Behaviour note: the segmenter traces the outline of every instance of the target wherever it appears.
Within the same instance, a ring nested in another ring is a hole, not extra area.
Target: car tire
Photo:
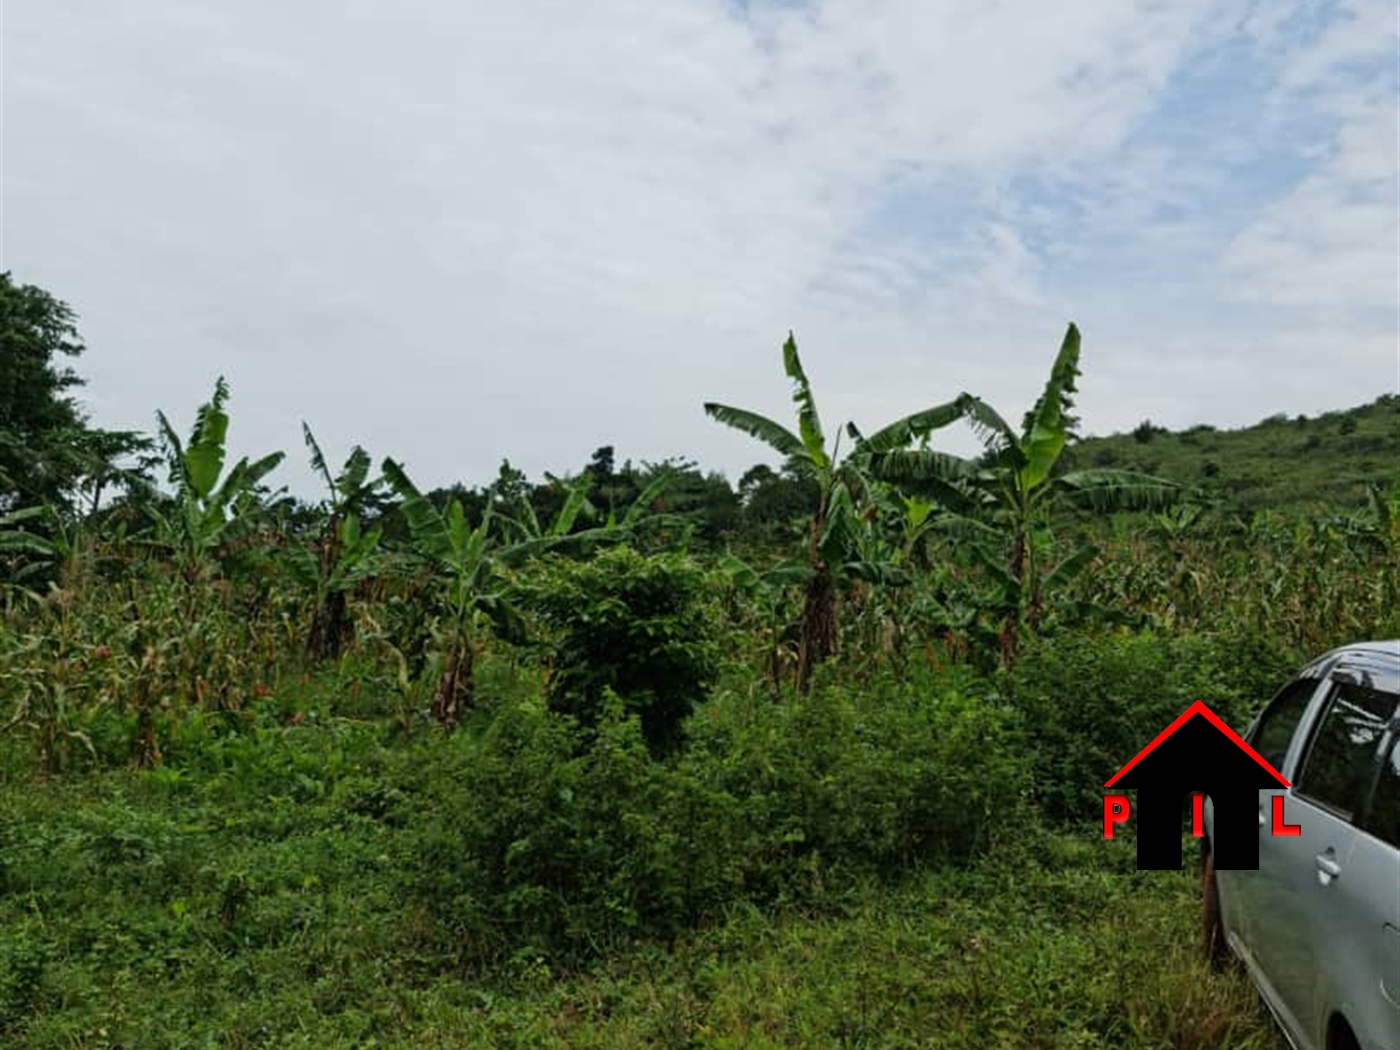
[[[1213,851],[1207,851],[1203,865],[1202,886],[1203,903],[1202,920],[1202,946],[1205,959],[1212,972],[1221,973],[1228,968],[1231,956],[1221,915],[1220,900],[1213,860]]]

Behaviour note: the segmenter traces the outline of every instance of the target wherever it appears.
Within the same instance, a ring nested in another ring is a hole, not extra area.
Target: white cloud
[[[502,454],[531,471],[567,469],[605,441],[636,459],[686,453],[737,473],[760,450],[703,418],[699,402],[714,397],[787,413],[776,347],[793,326],[835,421],[851,415],[869,423],[974,388],[1020,414],[1071,316],[1086,330],[1085,422],[1093,430],[1154,418],[1241,422],[1321,397],[1291,357],[1277,380],[1260,382],[1258,364],[1286,329],[1251,302],[1305,307],[1360,338],[1370,368],[1395,285],[1394,82],[1375,68],[1375,6],[1308,35],[1312,9],[1210,0],[1097,0],[1061,5],[830,0],[804,6],[616,0],[580,7],[555,0],[485,6],[421,0],[389,6],[151,1],[139,9],[21,0],[7,4],[4,49],[4,266],[68,299],[82,312],[95,414],[103,424],[145,425],[155,407],[193,407],[221,370],[232,379],[235,438],[250,449],[299,449],[298,420],[307,417],[329,447],[358,442],[405,459],[429,483],[490,478]],[[1250,73],[1272,86],[1258,126],[1211,137],[1216,114],[1163,116],[1184,78],[1231,39],[1252,47]],[[1239,354],[1240,396],[1214,406],[1184,371],[1150,363],[1224,328],[1248,335],[1211,352]],[[1236,213],[1207,208],[1249,162],[1283,143],[1315,157],[1293,185]],[[1356,399],[1357,389],[1337,386],[1328,401]]]
[[[1313,105],[1331,118],[1332,135],[1312,145],[1315,165],[1286,195],[1265,205],[1228,247],[1220,261],[1228,293],[1239,299],[1320,312],[1335,320],[1355,317],[1396,335],[1397,312],[1400,308],[1400,105],[1394,58],[1400,46],[1395,8],[1390,3],[1355,3],[1308,47],[1292,51],[1282,66],[1274,105],[1282,107]]]

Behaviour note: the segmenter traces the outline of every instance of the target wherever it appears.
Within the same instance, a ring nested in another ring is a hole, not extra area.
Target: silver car
[[[1203,877],[1206,948],[1218,969],[1232,954],[1244,963],[1291,1044],[1299,1050],[1400,1050],[1400,640],[1349,646],[1329,653],[1310,664],[1274,698],[1243,735],[1292,785],[1289,789],[1259,791],[1259,870],[1214,870],[1210,841],[1214,824],[1208,799],[1204,810]],[[1271,834],[1273,796],[1284,795],[1285,822],[1300,827],[1298,835]]]

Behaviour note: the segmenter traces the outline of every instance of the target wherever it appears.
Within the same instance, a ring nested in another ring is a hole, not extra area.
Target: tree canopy
[[[121,458],[150,444],[135,433],[92,429],[72,392],[85,382],[65,361],[81,355],[85,349],[76,325],[76,316],[68,305],[41,288],[16,283],[8,272],[0,273],[0,510],[44,504],[68,505],[85,492],[95,504],[104,485],[123,478],[115,463]]]

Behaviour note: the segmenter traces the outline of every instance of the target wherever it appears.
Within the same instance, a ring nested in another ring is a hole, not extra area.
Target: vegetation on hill
[[[1084,439],[1073,446],[1074,460],[1084,466],[1143,470],[1199,489],[1205,496],[1238,511],[1274,510],[1325,513],[1365,506],[1370,489],[1376,485],[1387,491],[1400,482],[1400,392],[1389,392],[1369,404],[1310,417],[1278,414],[1249,427],[1231,430],[1201,425],[1176,433],[1144,421],[1130,433]]]
[[[717,404],[710,414],[764,440],[787,458],[781,470],[754,468],[737,488],[685,461],[619,466],[606,446],[576,475],[532,483],[506,462],[491,485],[422,492],[398,461],[356,447],[336,471],[307,427],[306,451],[326,490],[314,506],[272,489],[282,451],[228,463],[233,394],[221,380],[184,437],[169,423],[80,462],[62,450],[94,447],[62,410],[31,432],[44,457],[6,459],[0,516],[0,1045],[38,1048],[551,1046],[564,1047],[1274,1047],[1272,1030],[1239,974],[1210,979],[1197,949],[1191,872],[1135,873],[1130,841],[1099,838],[1099,784],[1194,699],[1240,726],[1304,658],[1345,640],[1400,634],[1400,505],[1379,489],[1364,503],[1267,514],[1211,505],[1162,464],[1085,462],[1096,445],[1070,442],[1080,340],[1072,325],[1021,427],[970,393],[867,434],[848,423],[839,460],[791,339],[782,359],[796,390],[797,430]],[[48,368],[76,335],[62,303],[24,292],[51,320],[0,314],[10,372]],[[937,429],[972,422],[988,446],[975,461],[941,454]],[[47,464],[82,463],[54,481]]]

